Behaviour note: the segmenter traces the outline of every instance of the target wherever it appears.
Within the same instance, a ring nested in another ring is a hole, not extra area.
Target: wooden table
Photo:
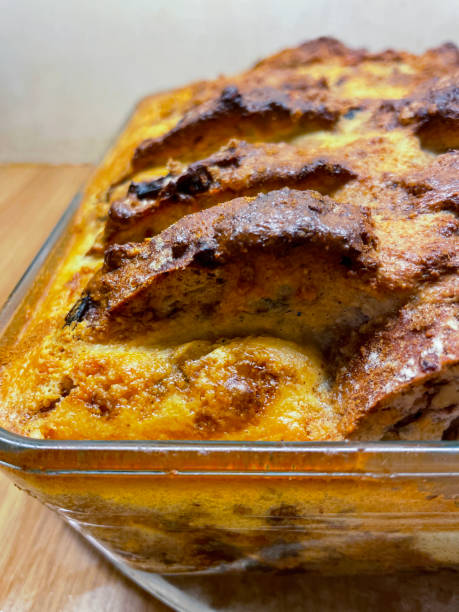
[[[126,580],[55,515],[39,503],[14,487],[4,476],[0,474],[0,612],[111,612],[164,611],[168,609]],[[250,603],[264,600],[264,604],[281,591],[283,595],[279,610],[320,612],[373,611],[428,611],[439,612],[459,610],[459,574],[443,572],[439,574],[368,577],[269,577],[259,580],[250,575],[235,577],[217,577],[211,580],[214,601],[227,602],[238,590],[243,592],[244,610],[256,610]],[[64,208],[90,172],[90,166],[55,166],[23,164],[0,166],[0,303],[4,300],[60,216]],[[191,579],[183,578],[178,581],[185,585]]]

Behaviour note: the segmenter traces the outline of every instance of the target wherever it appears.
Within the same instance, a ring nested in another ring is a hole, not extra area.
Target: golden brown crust
[[[243,74],[195,84],[143,99],[126,129],[89,186],[65,255],[19,343],[2,351],[0,422],[17,432],[41,437],[307,440],[451,438],[456,435],[458,414],[459,329],[457,315],[459,249],[457,208],[459,197],[459,51],[451,42],[418,56],[393,50],[376,53],[351,48],[332,38],[320,38],[265,59]]]
[[[459,210],[459,151],[453,150],[449,152],[439,156],[429,165],[421,170],[402,178],[401,185],[407,190],[409,194],[415,196],[415,205],[417,210],[436,212],[442,210],[448,210],[457,214]]]
[[[366,56],[366,49],[351,49],[338,40],[331,37],[322,37],[308,41],[297,47],[284,50],[279,53],[261,61],[254,68],[261,68],[275,69],[295,68],[299,66],[304,66],[313,63],[321,63],[332,60],[338,59],[344,65],[349,65],[357,64]]]
[[[387,123],[388,127],[398,125],[411,127],[418,136],[423,147],[436,152],[442,152],[459,147],[459,71],[453,74],[440,78],[436,77],[427,83],[423,83],[413,95],[407,98],[391,102],[385,102],[382,106],[383,112],[392,113],[396,123]]]
[[[459,281],[457,277],[451,277],[425,291],[408,304],[365,344],[347,368],[338,375],[339,404],[346,407],[341,424],[344,435],[357,439],[379,439],[388,431],[402,425],[412,424],[414,420],[407,421],[407,417],[422,418],[429,409],[434,395],[442,385],[446,385],[448,368],[457,364],[459,352]],[[450,418],[444,428],[457,416],[457,377],[451,380],[456,392],[453,396],[453,403],[442,406],[443,410],[447,410]],[[405,413],[397,403],[398,398],[413,392],[418,387],[423,388],[423,395],[415,401],[406,402]]]
[[[131,182],[126,197],[111,204],[104,234],[104,243],[119,243],[131,241],[140,241],[149,236],[153,236],[172,224],[186,213],[192,213],[235,197],[255,195],[261,191],[270,191],[287,186],[297,188],[318,190],[323,194],[329,194],[357,175],[347,166],[323,157],[318,157],[285,143],[252,145],[243,141],[232,141],[211,157],[194,163],[178,173],[171,172],[164,177],[138,182]]]
[[[329,274],[330,267],[334,272],[335,282],[345,282],[356,305],[358,292],[370,300],[366,287],[376,276],[376,266],[371,254],[376,242],[367,210],[343,203],[338,204],[328,197],[309,191],[297,191],[286,188],[253,198],[238,198],[193,215],[188,215],[150,241],[111,246],[106,250],[104,267],[88,286],[84,298],[88,305],[83,315],[78,311],[78,317],[87,319],[92,327],[111,336],[119,328],[137,331],[143,321],[143,334],[150,330],[157,336],[164,338],[164,320],[170,321],[180,342],[209,336],[210,325],[213,337],[218,337],[239,326],[246,334],[275,332],[273,311],[283,316],[285,325],[292,318],[296,324],[293,333],[297,340],[308,329],[310,335],[326,334],[324,327],[339,326],[329,320],[315,331],[303,303],[304,270],[308,272],[312,284],[312,277]],[[335,301],[329,293],[319,289],[313,300],[313,310],[344,319],[348,300]],[[277,282],[273,282],[281,266],[286,270]],[[335,284],[331,290],[335,292],[339,289]]]
[[[132,161],[133,170],[137,171],[152,163],[166,162],[169,157],[180,157],[186,155],[189,149],[203,149],[210,146],[216,141],[215,132],[218,138],[217,142],[235,137],[248,137],[251,133],[257,140],[263,136],[281,138],[300,130],[315,130],[330,127],[337,121],[339,114],[337,104],[327,98],[327,92],[322,83],[318,83],[312,88],[302,82],[303,87],[299,89],[264,87],[254,88],[229,85],[224,88],[217,100],[213,99],[189,111],[173,129],[158,138],[145,140],[136,148]]]

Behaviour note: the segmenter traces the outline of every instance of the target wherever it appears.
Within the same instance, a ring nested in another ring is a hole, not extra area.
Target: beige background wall
[[[459,0],[59,0],[0,0],[0,161],[35,161],[68,162],[95,161],[135,101],[144,94],[182,84],[188,81],[240,70],[265,54],[322,34],[334,35],[353,45],[364,45],[376,50],[389,46],[402,47],[416,52],[450,39],[459,44]]]

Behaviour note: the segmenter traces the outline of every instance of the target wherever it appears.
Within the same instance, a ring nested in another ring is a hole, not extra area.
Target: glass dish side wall
[[[117,444],[103,443],[84,450],[85,443],[73,443],[70,448],[51,451],[37,448],[34,469],[30,465],[34,452],[16,453],[17,467],[4,465],[15,482],[134,567],[160,573],[178,573],[228,571],[241,569],[306,570],[332,574],[410,570],[432,570],[442,567],[459,568],[459,475],[452,472],[450,462],[457,458],[451,446],[440,455],[437,448],[419,450],[416,445],[400,450],[391,445],[377,451],[377,444],[358,449],[355,445],[289,445],[204,445]],[[296,467],[285,472],[286,465]],[[430,473],[424,470],[430,462]]]

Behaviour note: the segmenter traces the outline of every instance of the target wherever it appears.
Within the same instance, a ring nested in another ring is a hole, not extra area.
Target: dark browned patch
[[[242,552],[238,547],[211,536],[202,536],[195,539],[191,545],[190,556],[199,564],[204,563],[209,566],[233,562],[243,556]]]
[[[258,416],[262,414],[273,398],[277,390],[278,383],[276,375],[266,365],[244,359],[236,365],[228,368],[228,375],[223,382],[214,388],[213,402],[202,399],[202,407],[196,415],[194,420],[196,428],[210,435],[225,431],[236,431],[244,428],[255,421]]]
[[[61,399],[61,397],[57,397],[59,398],[54,398],[51,400],[48,399],[42,402],[41,406],[40,406],[38,411],[40,414],[44,414],[50,412],[56,408]]]
[[[280,68],[285,69],[299,66],[325,62],[337,58],[341,59],[343,63],[352,65],[357,63],[363,59],[367,53],[365,49],[352,49],[348,47],[340,41],[332,37],[321,37],[308,41],[297,47],[284,50],[273,56],[263,60],[256,64],[255,68],[263,68],[267,69]]]
[[[183,284],[186,274],[193,278],[200,274],[200,268],[209,269],[223,266],[241,257],[247,262],[247,253],[255,251],[274,252],[285,257],[294,248],[325,247],[328,254],[346,256],[347,265],[354,270],[374,270],[374,263],[369,253],[375,242],[371,220],[365,209],[342,203],[338,204],[329,198],[310,191],[300,192],[286,189],[262,194],[254,200],[239,198],[193,215],[189,215],[148,242],[132,245],[113,245],[106,253],[104,267],[88,285],[86,293],[90,298],[91,307],[84,310],[94,324],[100,315],[135,309],[136,314],[144,311],[153,296],[148,293],[151,287],[158,305],[155,309],[156,320],[170,313],[171,298],[153,289],[159,277],[172,279],[174,275],[180,275]],[[188,244],[188,249],[179,248],[179,253],[184,252],[180,259],[175,259],[173,253],[177,244]],[[209,292],[207,302],[212,303],[216,300]]]
[[[418,136],[423,147],[437,153],[442,153],[450,149],[459,148],[459,73],[439,78],[435,78],[426,84],[422,84],[412,96],[401,100],[386,101],[382,103],[380,109],[382,124],[389,129],[399,125],[412,127]]]
[[[459,440],[459,417],[456,417],[444,432],[442,436],[443,441],[444,440]]]
[[[299,508],[296,506],[288,504],[280,504],[282,505],[271,508],[269,515],[266,520],[268,524],[275,525],[288,525],[297,520],[301,518],[301,514]]]
[[[188,211],[184,204],[193,211],[206,208],[237,196],[248,196],[284,187],[291,187],[316,190],[325,195],[330,193],[356,177],[355,172],[349,167],[332,159],[312,157],[310,153],[286,144],[262,144],[252,145],[244,141],[232,143],[211,157],[192,164],[182,173],[131,185],[126,198],[113,202],[110,208],[104,234],[104,242],[142,241],[147,235],[155,235],[176,221]]]
[[[459,212],[459,151],[451,151],[437,157],[431,164],[419,171],[408,175],[397,181],[412,197],[412,202],[420,212],[435,212],[443,210],[448,210],[456,214]]]
[[[59,384],[59,388],[60,394],[62,398],[67,397],[70,393],[76,386],[73,380],[70,376],[66,375],[64,376],[63,376]]]
[[[67,397],[70,393],[76,386],[72,378],[66,375],[62,377],[61,381],[59,383],[59,396],[55,398],[51,399],[44,400],[38,410],[38,414],[44,414],[50,412],[56,408],[63,398]]]
[[[255,133],[266,135],[275,134],[278,138],[299,129],[322,129],[332,127],[340,115],[336,104],[327,101],[312,88],[306,91],[283,88],[264,87],[252,88],[245,86],[227,85],[218,98],[204,103],[186,114],[172,130],[160,137],[146,140],[139,145],[135,151],[132,161],[134,172],[142,169],[150,164],[165,161],[171,156],[178,157],[184,156],[192,149],[221,145],[230,138],[248,136]]]

